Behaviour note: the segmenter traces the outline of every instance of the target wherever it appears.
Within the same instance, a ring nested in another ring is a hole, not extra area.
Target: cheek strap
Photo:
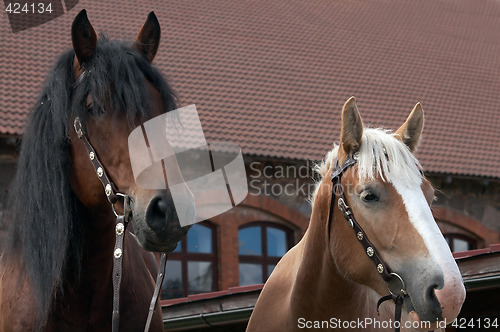
[[[408,296],[403,279],[398,274],[393,272],[380,256],[372,243],[354,216],[353,212],[347,203],[343,188],[341,184],[341,177],[346,171],[357,163],[357,159],[353,156],[349,156],[340,167],[337,159],[331,174],[332,188],[331,198],[328,221],[328,234],[330,239],[330,233],[333,216],[333,209],[335,205],[335,201],[338,197],[337,205],[349,225],[353,230],[359,242],[363,247],[367,256],[375,265],[379,274],[386,283],[390,294],[383,297],[377,302],[377,312],[379,312],[379,306],[384,302],[388,300],[393,300],[395,304],[395,321],[400,322],[403,302],[404,298]],[[396,332],[400,332],[400,323],[395,329]]]

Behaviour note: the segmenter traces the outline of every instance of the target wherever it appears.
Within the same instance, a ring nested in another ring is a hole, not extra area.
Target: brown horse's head
[[[127,138],[133,129],[145,121],[176,108],[176,98],[161,74],[151,64],[159,45],[160,35],[160,27],[156,16],[151,11],[132,46],[103,37],[98,40],[84,10],[73,20],[72,37],[74,53],[73,72],[75,83],[73,102],[74,115],[80,117],[86,134],[111,181],[119,192],[129,196],[134,230],[140,245],[149,251],[171,251],[190,227],[181,227],[172,198],[169,190],[151,190],[142,188],[136,185],[132,171]],[[110,205],[106,198],[103,188],[90,161],[82,139],[78,138],[73,127],[74,116],[69,123],[72,155],[71,186],[80,201],[91,211],[98,214],[113,214]],[[121,210],[123,206],[120,200],[117,204],[117,210]],[[167,181],[163,177],[157,181]]]
[[[348,203],[356,219],[382,258],[394,272],[401,276],[404,281],[409,296],[405,299],[404,306],[411,320],[436,322],[440,320],[453,321],[458,314],[465,297],[465,291],[460,273],[447,244],[432,215],[430,207],[434,194],[432,186],[420,172],[420,166],[413,153],[417,148],[423,127],[423,111],[421,105],[417,104],[404,124],[394,133],[379,129],[364,128],[353,97],[345,103],[342,114],[340,145],[329,154],[323,168],[324,179],[318,188],[317,196],[329,197],[331,189],[330,174],[334,161],[337,157],[340,165],[349,156],[355,156],[358,162],[341,177],[341,185]],[[333,223],[325,234],[329,234],[329,250],[338,270],[349,280],[370,287],[381,295],[388,294],[386,285],[343,216],[335,204]],[[313,209],[317,206],[325,209],[325,205],[315,204]]]

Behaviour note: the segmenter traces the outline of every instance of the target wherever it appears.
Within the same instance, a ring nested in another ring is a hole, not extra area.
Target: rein
[[[116,237],[113,255],[113,301],[112,324],[112,332],[119,332],[119,318],[120,290],[122,275],[123,251],[123,244],[125,231],[131,219],[130,197],[117,191],[116,187],[109,178],[93,147],[89,141],[80,120],[77,116],[74,121],[74,128],[78,138],[82,140],[87,151],[90,160],[99,179],[103,185],[106,196],[116,217],[115,233]],[[150,305],[144,332],[148,332],[156,304],[159,296],[161,285],[163,281],[167,255],[166,253],[162,253],[155,288]],[[119,216],[114,206],[119,197],[123,197],[123,214]]]
[[[328,232],[330,232],[334,206],[336,197],[338,196],[338,200],[337,204],[344,217],[354,232],[361,245],[362,245],[368,257],[375,265],[379,274],[386,283],[390,294],[382,297],[377,303],[377,313],[379,313],[379,306],[384,302],[388,300],[393,300],[395,304],[395,321],[400,323],[395,329],[396,332],[400,331],[401,312],[404,298],[408,296],[406,291],[404,282],[401,276],[393,272],[380,256],[372,243],[355,218],[351,208],[348,206],[341,183],[341,177],[346,171],[357,163],[357,159],[353,156],[349,156],[339,168],[338,159],[331,173],[332,191],[328,221]]]

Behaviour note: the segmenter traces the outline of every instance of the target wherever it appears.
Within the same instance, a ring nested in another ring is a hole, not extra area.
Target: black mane
[[[94,105],[111,105],[110,109],[123,111],[132,126],[137,118],[148,118],[151,108],[146,79],[160,92],[166,112],[175,109],[177,104],[175,95],[159,71],[148,62],[145,57],[122,42],[111,41],[101,36],[92,59],[85,65],[85,76],[76,84],[73,75],[74,50],[64,53],[57,61],[29,117],[22,141],[16,176],[11,186],[9,202],[10,233],[5,255],[22,255],[22,266],[30,281],[39,308],[38,329],[44,325],[56,297],[63,296],[65,280],[78,280],[85,237],[82,226],[81,213],[82,206],[70,188],[68,172],[71,166],[69,131],[71,117],[80,116],[84,124],[86,116],[98,116],[105,110]],[[94,109],[89,112],[86,108],[86,100],[89,93],[93,98]]]

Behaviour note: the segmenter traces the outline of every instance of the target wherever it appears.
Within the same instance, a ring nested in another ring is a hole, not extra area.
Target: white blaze
[[[436,290],[435,293],[441,304],[443,311],[443,319],[449,322],[455,319],[459,312],[462,304],[465,298],[465,290],[460,272],[447,243],[444,238],[433,217],[420,186],[413,184],[410,185],[402,179],[395,181],[392,178],[392,183],[397,191],[401,196],[411,222],[422,238],[433,260],[439,265],[443,272],[444,276],[444,287],[440,290]]]

